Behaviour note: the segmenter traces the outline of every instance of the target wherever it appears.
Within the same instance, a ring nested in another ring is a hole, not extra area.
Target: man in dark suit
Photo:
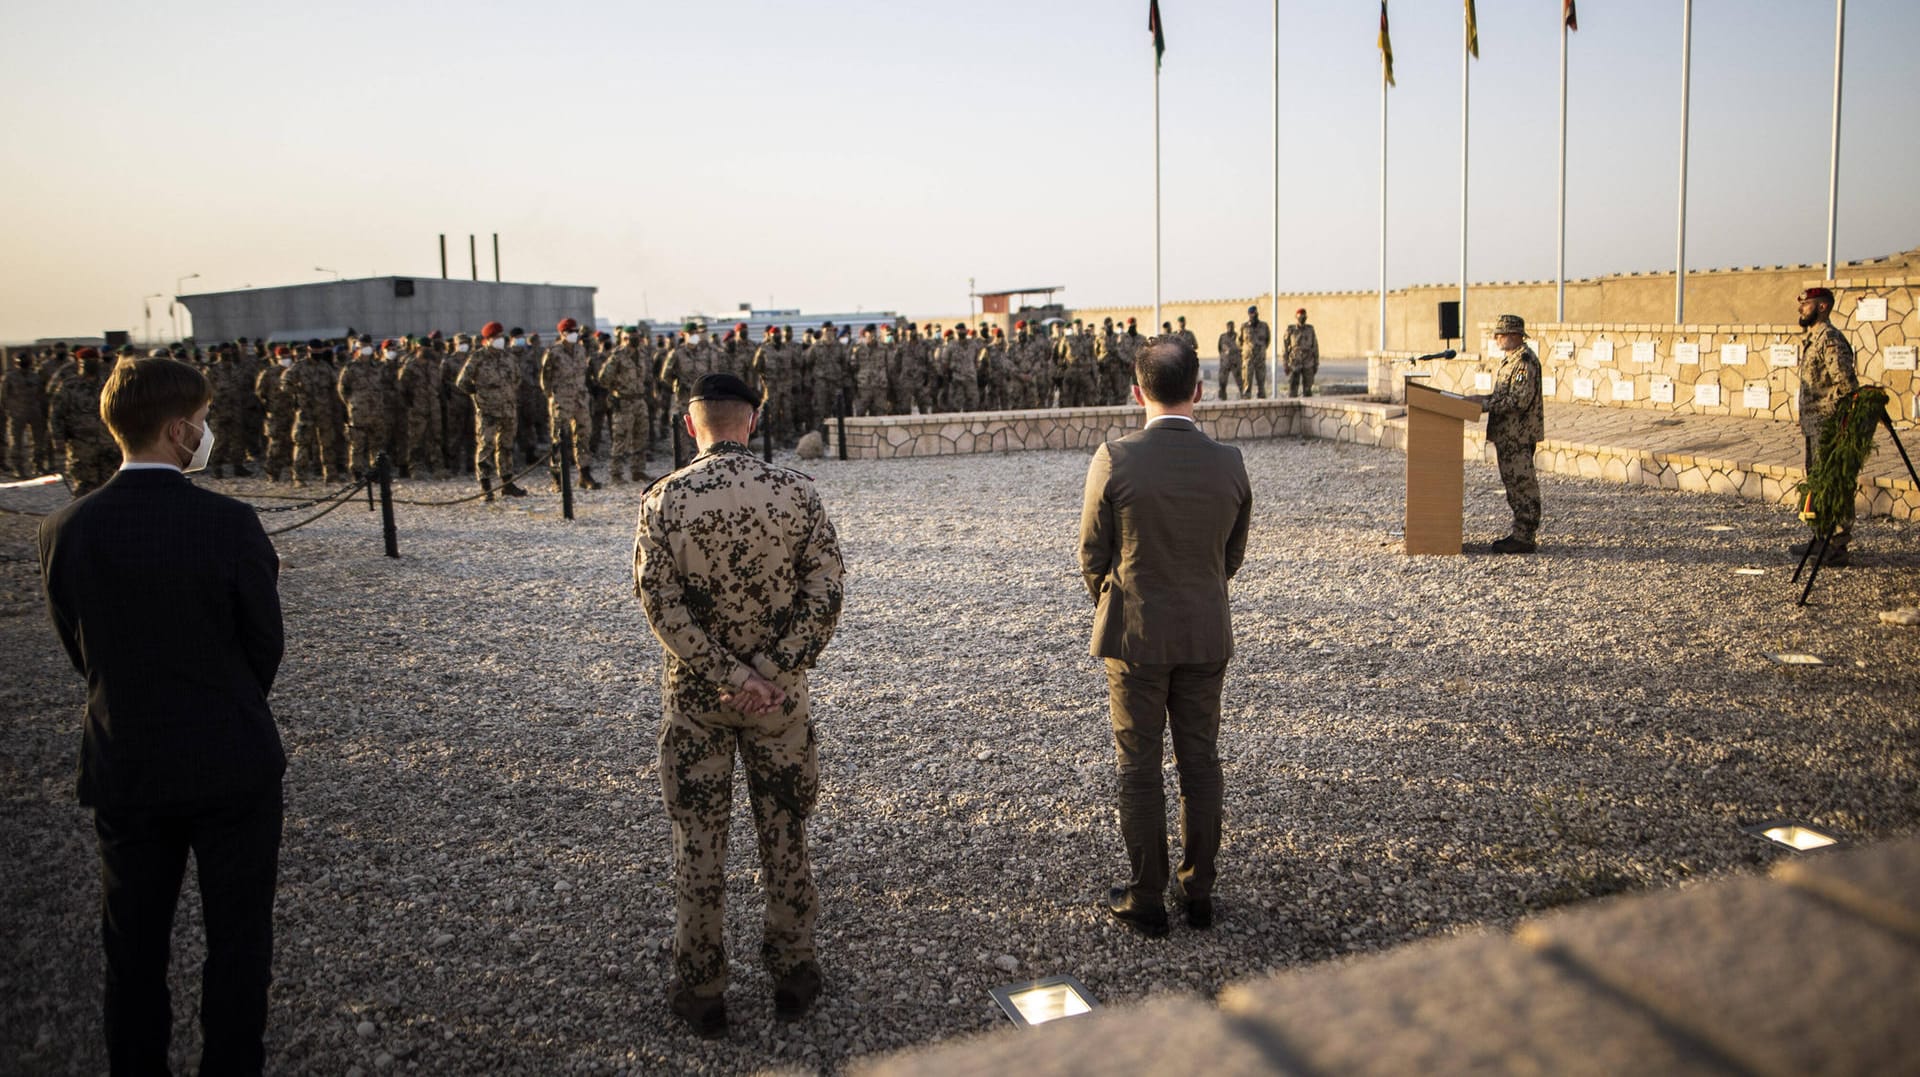
[[[1080,531],[1080,559],[1087,586],[1097,605],[1090,653],[1105,660],[1118,762],[1121,829],[1131,868],[1127,886],[1113,888],[1104,904],[1110,915],[1151,936],[1166,934],[1168,921],[1164,896],[1169,877],[1162,771],[1162,728],[1170,728],[1180,785],[1182,858],[1176,878],[1190,926],[1211,927],[1215,860],[1221,836],[1222,776],[1216,747],[1224,669],[1233,649],[1226,585],[1244,558],[1252,503],[1249,481],[1238,449],[1214,441],[1198,429],[1191,415],[1201,392],[1197,354],[1183,339],[1162,336],[1136,358],[1133,399],[1147,410],[1145,429],[1098,448],[1088,469]]]
[[[54,626],[88,688],[80,759],[79,800],[94,809],[103,887],[104,1025],[113,1073],[166,1073],[172,1018],[166,978],[173,916],[189,850],[196,862],[209,944],[202,986],[203,1073],[261,1073],[272,942],[271,916],[281,832],[283,749],[266,700],[284,649],[275,553],[255,513],[244,503],[194,487],[182,472],[204,469],[212,446],[209,383],[193,366],[168,358],[124,359],[105,382],[101,410],[126,459],[104,486],[44,520],[38,540],[42,575]]]

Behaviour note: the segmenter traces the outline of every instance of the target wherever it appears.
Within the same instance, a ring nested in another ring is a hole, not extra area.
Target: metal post
[[[398,559],[397,534],[393,508],[392,489],[392,466],[388,453],[382,452],[376,458],[376,474],[379,488],[385,556]]]
[[[1271,270],[1270,324],[1273,329],[1281,327],[1278,291],[1280,272],[1280,113],[1280,0],[1273,0],[1273,95],[1272,99],[1273,149],[1272,265]],[[1276,387],[1280,376],[1281,340],[1276,338],[1270,346],[1268,384]]]
[[[1680,155],[1678,191],[1678,221],[1676,243],[1675,324],[1684,324],[1685,247],[1687,192],[1688,136],[1690,84],[1691,30],[1692,0],[1683,0],[1683,21],[1681,94]]]
[[[1461,144],[1459,321],[1464,344],[1465,327],[1468,323],[1468,248],[1469,230],[1468,226],[1469,206],[1469,98],[1471,54],[1467,46],[1467,23],[1463,20],[1462,75],[1462,131]]]
[[[472,278],[475,282],[479,281],[477,257],[477,238],[475,234],[470,234],[470,255]]]
[[[1380,214],[1378,319],[1377,350],[1383,354],[1386,350],[1386,287],[1388,200],[1387,176],[1388,128],[1388,84],[1383,73],[1381,84],[1380,127]]]
[[[1156,333],[1161,322],[1161,156],[1160,121],[1160,61],[1156,53],[1154,72],[1154,281],[1154,307],[1153,324]],[[842,451],[844,455],[844,441]]]
[[[493,256],[496,284],[501,281],[499,234],[495,232],[492,236],[493,244]]]
[[[439,234],[439,245],[440,261],[443,279],[447,279],[449,275],[448,270],[448,265],[446,241],[446,234]]]
[[[364,475],[368,512],[372,512],[376,510],[375,495],[375,475]]]
[[[1844,34],[1845,0],[1836,0],[1836,15],[1832,107],[1828,225],[1825,280],[1836,280],[1838,156],[1840,148],[1841,126],[1842,69]]]
[[[847,404],[844,390],[836,393],[836,423],[838,446],[838,459],[844,461],[848,459],[848,453],[846,437],[846,430]]]
[[[1556,291],[1556,322],[1566,322],[1565,292],[1566,194],[1568,67],[1568,29],[1564,12],[1560,18],[1559,154],[1557,202]]]
[[[773,453],[771,438],[771,427],[769,422],[770,412],[763,406],[760,415],[759,423],[762,445],[763,462],[772,463]]]
[[[570,521],[574,519],[573,498],[570,466],[572,456],[571,421],[561,423],[559,454],[559,475],[562,498],[563,517]]]

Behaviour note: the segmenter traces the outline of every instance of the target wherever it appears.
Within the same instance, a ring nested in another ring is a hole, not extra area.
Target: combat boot
[[[593,490],[597,489],[601,486],[592,476],[590,467],[583,465],[581,469],[581,487],[585,490]]]
[[[233,476],[237,478],[252,478],[253,472],[242,463],[233,465],[232,472]]]
[[[510,497],[523,497],[528,496],[528,492],[509,480],[502,485],[502,493]]]
[[[494,501],[495,497],[492,484],[491,476],[487,475],[481,475],[480,480],[484,495],[484,500],[489,503]],[[511,486],[511,482],[507,485]]]

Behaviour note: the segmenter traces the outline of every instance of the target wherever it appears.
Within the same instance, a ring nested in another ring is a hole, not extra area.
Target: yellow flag
[[[1474,58],[1478,57],[1477,21],[1474,0],[1465,0],[1465,10],[1467,49],[1470,55]]]

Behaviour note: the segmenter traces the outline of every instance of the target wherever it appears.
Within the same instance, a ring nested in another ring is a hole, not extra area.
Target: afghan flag
[[[1466,46],[1469,54],[1477,60],[1478,56],[1477,20],[1474,0],[1465,0],[1466,38]],[[1567,0],[1569,4],[1573,1]]]
[[[1382,55],[1385,81],[1388,86],[1395,85],[1393,70],[1393,56],[1389,32],[1387,0],[1381,0],[1378,45]]]
[[[1567,30],[1578,31],[1576,5],[1575,0],[1564,0],[1564,19]]]
[[[1163,26],[1159,14],[1157,0],[1150,0],[1148,28],[1152,35],[1156,61],[1156,70],[1159,70],[1165,49],[1165,42]]]

